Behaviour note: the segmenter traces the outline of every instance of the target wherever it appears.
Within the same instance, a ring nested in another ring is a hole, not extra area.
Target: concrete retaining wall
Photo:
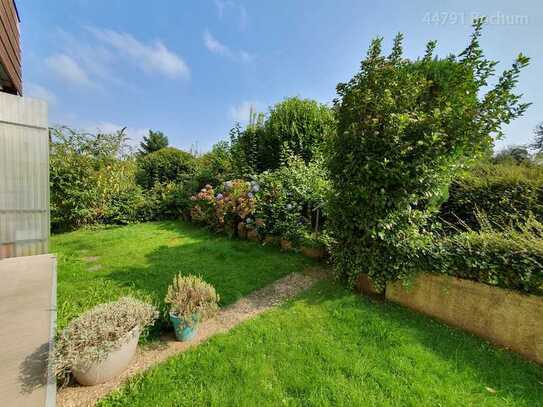
[[[450,276],[433,274],[421,274],[406,288],[402,282],[388,284],[386,290],[386,299],[403,305],[452,325],[473,333],[491,342],[519,353],[531,360],[543,365],[543,297],[525,295],[512,291]]]

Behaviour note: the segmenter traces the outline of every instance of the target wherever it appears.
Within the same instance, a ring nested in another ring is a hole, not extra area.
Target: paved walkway
[[[0,405],[5,406],[29,407],[42,406],[53,407],[55,403],[56,385],[53,376],[48,374],[47,361],[50,350],[50,339],[54,333],[56,297],[56,261],[52,255],[40,255],[0,260]]]
[[[94,406],[98,400],[121,385],[129,378],[174,355],[195,346],[216,334],[230,330],[237,325],[289,300],[309,288],[318,281],[324,278],[328,274],[320,270],[311,270],[301,273],[293,273],[241,299],[234,304],[221,310],[216,317],[201,324],[199,330],[197,338],[189,342],[176,342],[172,335],[162,338],[158,345],[150,349],[143,350],[139,348],[135,359],[124,373],[116,379],[107,383],[90,387],[66,387],[59,392],[58,399],[58,407]]]

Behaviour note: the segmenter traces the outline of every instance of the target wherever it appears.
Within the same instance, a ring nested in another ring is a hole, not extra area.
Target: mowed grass
[[[164,363],[133,379],[126,385],[99,403],[101,407],[124,406],[411,406],[539,406],[543,404],[543,370],[511,353],[495,348],[479,339],[392,304],[377,304],[355,295],[330,281],[324,281],[297,299],[242,325]]]
[[[91,230],[84,230],[51,236],[51,252],[58,256],[58,330],[64,328],[69,321],[91,307],[100,303],[112,301],[124,295],[131,295],[148,300],[163,308],[163,299],[169,284],[176,273],[198,275],[215,286],[221,298],[221,306],[232,303],[243,296],[274,281],[287,274],[302,270],[313,263],[300,255],[292,253],[282,253],[276,248],[265,247],[256,243],[229,239],[181,222],[167,221]]]

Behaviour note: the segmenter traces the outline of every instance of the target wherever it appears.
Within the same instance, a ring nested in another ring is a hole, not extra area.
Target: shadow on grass
[[[394,303],[377,301],[367,297],[358,296],[339,286],[337,282],[327,282],[320,284],[307,295],[302,297],[308,304],[321,305],[327,301],[331,313],[335,313],[335,304],[342,304],[344,298],[354,296],[357,300],[350,304],[359,315],[359,322],[355,334],[360,337],[360,348],[366,350],[370,347],[378,351],[370,357],[387,360],[384,364],[394,369],[414,362],[416,370],[423,369],[429,374],[438,374],[441,380],[446,379],[446,374],[465,374],[478,380],[482,385],[480,390],[490,395],[494,389],[497,397],[506,395],[524,402],[531,399],[543,401],[543,367],[526,360],[517,354],[495,346],[476,336],[438,321]],[[428,364],[432,360],[446,367],[444,371]],[[345,321],[345,325],[353,326],[352,321]],[[293,301],[287,307],[295,306]]]
[[[232,239],[187,225],[174,222],[160,222],[160,229],[175,232],[168,244],[159,246],[145,256],[145,264],[129,265],[109,268],[100,278],[114,282],[118,286],[125,287],[136,291],[144,297],[148,297],[164,311],[163,299],[170,283],[177,273],[198,275],[215,287],[220,297],[220,306],[229,305],[244,296],[271,283],[287,274],[298,271],[316,263],[295,253],[282,253],[278,249],[264,246],[258,243]]]

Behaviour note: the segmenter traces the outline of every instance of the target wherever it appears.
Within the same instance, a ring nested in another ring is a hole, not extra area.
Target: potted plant
[[[135,353],[141,332],[155,321],[158,316],[158,311],[154,306],[130,297],[123,297],[117,301],[96,306],[76,319],[72,320],[59,336],[56,342],[55,359],[55,368],[57,376],[66,378],[70,372],[80,384],[90,386],[106,382],[120,374],[129,364]]]
[[[210,317],[217,312],[219,297],[214,287],[201,279],[193,275],[185,276],[179,274],[174,277],[172,284],[168,288],[167,294],[164,302],[170,306],[169,316],[175,331],[176,338],[181,341],[187,341],[193,338],[197,334],[198,324],[205,319]]]
[[[239,222],[238,225],[238,237],[241,239],[246,239],[247,237],[247,230],[246,226],[244,222]]]
[[[247,218],[245,221],[246,225],[247,237],[248,240],[259,242],[260,238],[259,234],[257,230],[257,226],[253,220],[252,218]]]
[[[283,238],[280,241],[280,245],[282,250],[284,251],[288,251],[293,249],[293,246],[291,241],[287,239]]]
[[[276,236],[270,235],[266,235],[263,241],[264,246],[265,245],[273,246],[274,247],[279,245],[280,243],[280,239]]]
[[[324,258],[327,254],[327,248],[330,239],[328,237],[325,233],[306,233],[301,240],[300,247],[301,253],[307,257],[313,258],[319,260]]]
[[[280,246],[283,251],[288,251],[295,250],[296,247],[298,247],[301,239],[301,229],[302,229],[298,223],[293,223],[288,229],[284,227],[280,240]]]

